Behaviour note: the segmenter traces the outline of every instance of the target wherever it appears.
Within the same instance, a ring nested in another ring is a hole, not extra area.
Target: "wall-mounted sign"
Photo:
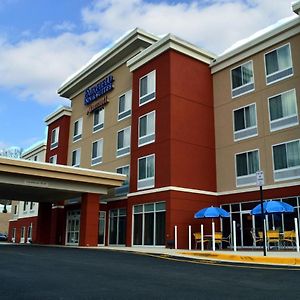
[[[113,82],[114,80],[112,75],[110,75],[95,85],[85,90],[84,103],[85,105],[89,105],[100,97],[104,95],[113,89]]]
[[[94,103],[89,106],[87,111],[87,115],[91,113],[95,110],[99,108],[101,109],[102,108],[106,105],[109,101],[107,96],[104,96],[103,98],[98,101]]]

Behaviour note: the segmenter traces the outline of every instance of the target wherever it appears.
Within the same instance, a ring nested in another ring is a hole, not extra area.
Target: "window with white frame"
[[[82,138],[82,118],[78,119],[78,120],[74,122],[73,131],[73,142],[77,141]]]
[[[258,135],[257,134],[257,122],[256,109],[256,105],[254,102],[253,104],[234,110],[233,115],[234,113],[234,139],[235,141],[244,139]]]
[[[96,109],[93,114],[93,132],[95,132],[102,129],[104,126],[104,108],[98,109]]]
[[[286,44],[265,54],[265,60],[266,80],[267,84],[269,84],[283,79],[293,75],[293,69],[291,53],[290,44]]]
[[[254,81],[253,66],[253,62],[249,61],[231,70],[232,95],[232,97],[236,97],[254,90]]]
[[[236,154],[235,158],[236,162],[236,176],[237,174],[236,182],[237,186],[251,185],[256,183],[256,173],[259,169],[259,151],[257,150],[252,150],[252,151]]]
[[[116,169],[116,171],[118,174],[122,174],[127,176],[127,177],[124,181],[121,187],[118,187],[115,189],[116,195],[119,195],[128,193],[129,189],[129,183],[130,169],[129,165],[125,165],[127,166],[123,166]]]
[[[99,139],[101,140],[94,141],[92,144],[92,154],[91,165],[95,165],[101,163],[102,163],[103,149],[103,139]]]
[[[138,145],[140,146],[151,143],[155,141],[155,111],[153,111],[149,113],[140,117],[139,120],[139,134]]]
[[[57,155],[54,155],[49,158],[49,163],[53,164],[57,164]]]
[[[154,187],[155,177],[155,155],[153,154],[148,156],[142,157],[138,159],[138,190]]]
[[[72,151],[72,162],[71,162],[73,167],[79,167],[80,165],[80,160],[81,150],[79,149],[75,149],[77,150]]]
[[[119,101],[118,116],[118,120],[121,120],[131,115],[132,96],[132,90],[129,90],[124,94],[119,97]]]
[[[50,149],[54,149],[54,148],[58,147],[59,133],[59,127],[56,127],[56,128],[52,130],[51,134],[50,145]]]
[[[116,152],[117,157],[118,157],[129,154],[130,152],[130,141],[131,129],[132,128],[128,127],[121,130],[117,133],[117,154]]]
[[[140,79],[139,88],[140,86],[139,93],[140,94],[139,101],[140,105],[142,105],[146,103],[155,99],[156,93],[156,72],[155,70],[149,73],[145,76],[141,78]]]
[[[298,119],[297,102],[295,89],[293,89],[280,94],[269,98],[269,102],[270,124],[270,130],[273,131],[293,126],[299,124]]]
[[[273,150],[274,177],[274,180],[277,181],[291,179],[300,177],[300,140],[292,141],[280,144],[274,145],[272,146]]]

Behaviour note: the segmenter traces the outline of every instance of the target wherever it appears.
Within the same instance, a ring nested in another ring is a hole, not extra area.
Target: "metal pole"
[[[212,222],[212,250],[215,251],[215,224],[216,223]]]
[[[266,256],[266,242],[265,225],[265,214],[263,208],[263,190],[261,185],[260,187],[260,196],[261,204],[260,202],[261,206],[261,216],[263,231],[262,229],[263,235],[263,246],[264,256]]]
[[[236,245],[236,222],[234,219],[233,224],[233,242],[234,252],[238,251],[237,250]]]
[[[204,232],[203,228],[203,224],[201,224],[201,251],[204,251],[204,241],[203,236]]]
[[[174,246],[176,250],[177,248],[177,226],[176,224],[174,228],[175,230],[175,239],[174,243],[175,245]]]
[[[191,239],[191,225],[188,226],[189,234],[189,250],[191,250],[191,242],[192,244]]]
[[[296,249],[298,253],[300,249],[299,248],[299,236],[298,227],[298,223],[297,218],[294,218],[295,228],[296,245]]]

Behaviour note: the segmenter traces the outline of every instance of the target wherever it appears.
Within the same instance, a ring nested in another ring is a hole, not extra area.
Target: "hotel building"
[[[232,220],[238,223],[238,246],[243,247],[254,245],[249,231],[261,227],[259,218],[250,216],[249,211],[258,203],[259,193],[256,183],[256,171],[263,170],[265,175],[264,195],[266,199],[282,199],[296,207],[295,216],[299,216],[300,194],[300,129],[299,124],[300,88],[300,27],[299,2],[294,5],[294,16],[219,56],[213,54],[172,35],[159,38],[139,29],[132,31],[101,56],[96,58],[65,82],[58,90],[59,95],[71,100],[71,108],[62,108],[46,118],[48,133],[46,162],[69,165],[75,167],[113,172],[128,175],[122,186],[110,190],[107,195],[99,197],[99,221],[97,226],[98,245],[157,246],[173,246],[176,225],[178,248],[188,248],[188,225],[192,226],[192,232],[199,231],[199,220],[194,220],[194,214],[200,209],[211,205],[220,206],[231,212],[231,218],[218,224],[225,234],[231,232]],[[51,210],[51,232],[47,233],[44,242],[72,245],[80,244],[80,224],[81,204],[79,198],[64,199]],[[293,216],[269,217],[267,223],[269,227],[292,228]],[[210,222],[203,221],[208,231]],[[53,218],[55,208],[57,212]]]

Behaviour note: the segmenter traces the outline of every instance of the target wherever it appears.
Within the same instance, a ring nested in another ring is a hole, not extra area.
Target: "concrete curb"
[[[176,253],[181,255],[188,256],[201,259],[215,260],[246,263],[257,264],[283,265],[292,266],[300,266],[300,258],[296,257],[274,257],[268,256],[264,257],[260,256],[253,256],[233,254],[229,254],[210,252],[187,252],[181,251]]]

